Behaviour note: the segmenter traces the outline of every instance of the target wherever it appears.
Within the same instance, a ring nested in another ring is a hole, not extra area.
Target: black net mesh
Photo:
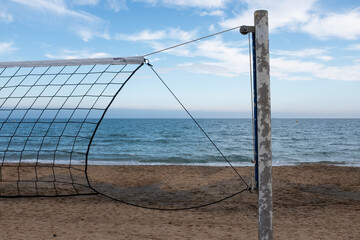
[[[0,68],[0,197],[53,196],[64,196],[96,193],[89,186],[86,170],[88,153],[94,135],[106,111],[115,97],[130,78],[143,64],[118,65],[104,64],[62,66],[20,67],[6,67]]]

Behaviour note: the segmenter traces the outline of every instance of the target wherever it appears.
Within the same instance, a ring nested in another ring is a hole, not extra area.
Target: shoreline
[[[95,161],[89,160],[88,163],[89,166],[188,166],[211,167],[227,167],[231,166],[227,163],[221,163],[223,164],[209,162],[207,163],[170,163],[152,162],[154,163],[148,162],[140,162],[124,161],[120,162],[112,161]],[[272,166],[275,167],[297,166],[308,165],[316,165],[333,166],[356,167],[360,167],[360,164],[354,164],[343,161],[342,162],[322,161],[317,162],[298,162],[283,164],[277,164],[273,162]],[[34,164],[36,163],[39,165],[53,165],[53,164],[60,166],[60,165],[65,166],[69,165],[69,160],[57,160],[53,163],[55,161],[51,160],[46,161],[42,160],[37,163],[36,161],[37,160],[23,160],[19,163],[23,165],[28,164]],[[235,167],[254,167],[254,163],[232,163],[231,161],[231,165]],[[19,164],[18,160],[14,161],[4,161],[2,165],[14,165]],[[72,161],[74,162],[70,166],[85,166],[85,162]]]

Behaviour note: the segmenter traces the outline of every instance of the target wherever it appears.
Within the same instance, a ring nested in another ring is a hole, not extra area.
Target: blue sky
[[[38,60],[53,59],[120,56],[141,56],[163,48],[230,28],[242,25],[253,25],[253,12],[258,9],[269,10],[270,40],[271,93],[273,117],[360,117],[360,2],[356,0],[305,0],[301,1],[285,0],[274,1],[266,0],[122,0],[2,0],[0,4],[0,61]],[[248,39],[237,31],[232,31],[218,36],[148,57],[154,67],[183,102],[196,117],[250,117],[250,99]],[[126,87],[113,104],[113,116],[125,115],[131,117],[184,116],[179,106],[148,67],[143,67]]]

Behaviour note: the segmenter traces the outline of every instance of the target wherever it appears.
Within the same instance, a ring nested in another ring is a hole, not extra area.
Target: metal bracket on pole
[[[246,35],[249,33],[254,33],[255,31],[255,27],[253,26],[248,26],[244,25],[240,27],[240,32],[241,34]]]

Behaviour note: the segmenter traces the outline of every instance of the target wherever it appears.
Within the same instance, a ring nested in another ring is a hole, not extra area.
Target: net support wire
[[[249,34],[249,53],[250,75],[251,100],[252,122],[253,148],[253,158],[251,162],[255,164],[255,171],[254,182],[251,175],[249,183],[245,182],[237,171],[223,154],[199,125],[196,121],[171,90],[154,69],[153,66],[147,58],[144,59],[144,64],[149,66],[166,87],[196,124],[204,134],[210,141],[215,147],[217,150],[228,163],[232,167],[236,173],[247,186],[249,191],[252,192],[252,190],[257,190],[258,186],[257,155],[257,145],[256,147],[257,139],[256,108],[257,107],[253,105],[256,103],[256,89],[255,91],[256,84],[255,80],[256,76],[256,61],[254,52],[255,32],[255,26],[242,25],[224,30],[216,33],[205,36],[185,42],[149,53],[144,55],[145,57],[163,52],[192,43],[211,37],[231,31],[239,28],[239,32],[243,35]],[[253,51],[250,50],[250,33],[252,33],[252,47]],[[251,65],[255,65],[252,67]]]
[[[237,175],[242,182],[246,185],[247,189],[247,190],[251,191],[251,187],[249,185],[243,178],[232,164],[226,157],[215,143],[201,126],[192,115],[189,111],[183,104],[175,94],[169,87],[161,77],[155,70],[148,60],[145,60],[145,64],[149,66],[158,78],[171,94],[181,106],[196,125],[204,135],[207,138],[217,151],[222,157],[229,165]]]

